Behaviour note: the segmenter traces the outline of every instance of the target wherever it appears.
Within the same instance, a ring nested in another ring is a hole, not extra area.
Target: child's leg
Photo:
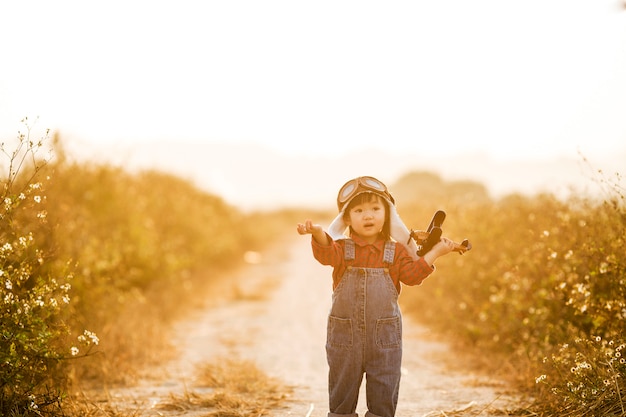
[[[395,348],[393,349],[384,349],[378,353],[378,358],[369,362],[366,372],[366,389],[368,410],[371,417],[392,417],[395,415],[398,399],[401,374],[401,364],[402,348]]]
[[[333,357],[329,356],[328,360],[330,368],[329,371],[329,409],[332,414],[345,415],[349,415],[355,413],[357,405],[360,387],[362,380],[363,374],[360,363],[356,364],[344,356],[345,360],[343,360],[339,357]]]
[[[329,416],[347,415],[356,416],[355,412],[357,405],[360,387],[363,376],[362,366],[359,354],[352,349],[339,348],[327,346],[327,358],[329,366],[329,408],[330,412]]]

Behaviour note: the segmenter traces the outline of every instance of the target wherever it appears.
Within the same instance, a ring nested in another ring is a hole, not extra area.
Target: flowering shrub
[[[594,416],[621,416],[626,415],[624,380],[626,373],[626,343],[603,339],[598,336],[592,339],[584,338],[579,338],[570,343],[564,343],[548,358],[543,359],[546,365],[545,372],[537,377],[535,381],[545,403],[540,403],[536,408],[559,413],[559,415]]]
[[[69,295],[72,277],[71,266],[67,266],[64,274],[50,275],[44,266],[48,255],[42,248],[38,226],[47,221],[46,199],[42,183],[37,181],[43,161],[37,161],[37,154],[42,146],[42,141],[32,142],[28,134],[19,134],[15,151],[8,151],[3,143],[0,150],[7,164],[7,172],[1,180],[0,197],[2,204],[0,208],[0,321],[2,325],[0,336],[0,415],[39,414],[58,407],[62,384],[62,373],[57,370],[65,360],[84,355],[79,349],[89,348],[98,343],[98,337],[87,330],[73,345],[66,342],[69,332],[64,320],[65,312],[71,300]]]
[[[449,209],[443,233],[454,239],[469,237],[473,245],[472,251],[461,257],[438,261],[438,272],[420,288],[403,293],[404,307],[418,317],[450,334],[456,342],[474,345],[478,351],[500,353],[503,359],[518,366],[521,382],[538,400],[538,408],[563,416],[566,409],[574,415],[614,415],[605,410],[623,410],[625,368],[621,357],[626,329],[626,253],[624,247],[626,236],[626,211],[620,186],[616,183],[606,201],[576,198],[561,201],[550,195],[527,197],[512,195],[495,202],[461,205],[442,200],[438,205]],[[410,224],[415,224],[409,207],[407,211]],[[530,369],[531,375],[524,374],[523,369]]]

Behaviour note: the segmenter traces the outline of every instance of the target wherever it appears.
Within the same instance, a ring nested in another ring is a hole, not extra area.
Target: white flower
[[[89,338],[94,345],[98,345],[99,343],[99,339],[96,334],[90,331],[86,330],[85,329],[84,334],[85,336]]]

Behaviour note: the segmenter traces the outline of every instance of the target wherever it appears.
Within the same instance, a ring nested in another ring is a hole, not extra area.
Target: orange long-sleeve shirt
[[[411,257],[404,246],[396,242],[394,261],[392,265],[387,265],[383,262],[385,241],[381,236],[373,245],[356,236],[351,238],[355,243],[355,258],[352,262],[352,267],[373,268],[389,268],[389,274],[398,292],[401,292],[401,283],[410,286],[419,285],[434,271],[434,267],[429,266],[423,258],[415,260]],[[312,238],[312,248],[315,259],[323,265],[333,266],[333,290],[337,287],[347,267],[344,255],[345,239],[334,241],[328,236],[328,240],[333,242],[329,245],[321,245]]]

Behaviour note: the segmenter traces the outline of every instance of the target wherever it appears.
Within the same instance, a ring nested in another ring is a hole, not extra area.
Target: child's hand
[[[322,226],[317,224],[315,224],[310,220],[307,219],[304,223],[298,223],[297,228],[297,230],[300,235],[322,233],[324,232]]]
[[[331,243],[330,239],[327,235],[322,226],[318,224],[314,224],[312,221],[307,219],[304,223],[298,223],[297,228],[298,233],[301,235],[311,234],[314,240],[323,245],[327,245]]]
[[[438,243],[434,245],[432,249],[423,256],[427,263],[431,266],[433,265],[436,259],[451,252],[454,248],[454,242],[448,238],[442,237]]]
[[[434,251],[438,258],[439,257],[445,255],[453,251],[455,245],[453,241],[445,237],[442,237],[440,241],[436,244],[435,244],[431,250],[432,251]]]

